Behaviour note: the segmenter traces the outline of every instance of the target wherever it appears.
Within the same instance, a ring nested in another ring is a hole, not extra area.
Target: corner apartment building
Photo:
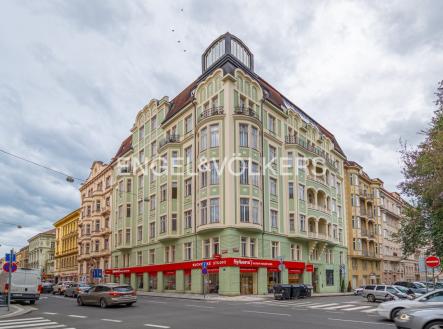
[[[81,200],[81,212],[78,227],[78,255],[77,262],[79,279],[85,282],[92,282],[92,269],[97,268],[104,270],[110,268],[110,257],[111,253],[110,248],[111,229],[110,220],[111,194],[112,186],[113,182],[111,166],[100,161],[95,161],[92,165],[90,175],[80,188]]]
[[[167,97],[151,101],[138,113],[132,131],[131,146],[114,167],[115,180],[112,197],[112,269],[107,271],[114,281],[127,282],[140,289],[199,293],[203,290],[202,262],[206,262],[208,269],[205,286],[206,292],[217,292],[224,295],[263,294],[277,282],[312,283],[317,292],[337,292],[346,281],[343,275],[346,264],[346,218],[344,192],[344,153],[331,133],[254,72],[254,55],[240,39],[228,33],[215,40],[202,55],[202,74],[171,101]],[[232,170],[216,171],[224,163],[228,163]]]
[[[54,263],[55,241],[55,228],[47,231],[40,233],[32,237],[28,240],[29,246],[29,268],[39,269],[42,273],[42,279],[50,279],[54,277]]]
[[[21,268],[28,268],[29,266],[29,247],[28,245],[26,246],[21,248],[16,254],[16,256],[17,266]]]
[[[80,209],[77,209],[54,223],[56,233],[55,246],[55,278],[56,282],[61,281],[77,281],[78,277],[78,268],[77,264],[78,248],[78,243],[77,239],[78,235],[78,223],[80,216]]]
[[[382,278],[380,246],[382,238],[380,202],[380,190],[383,186],[383,182],[379,179],[374,179],[370,178],[360,165],[352,161],[346,161],[345,166],[346,178],[345,182],[346,190],[346,197],[349,202],[346,208],[348,221],[347,220],[348,244],[348,256],[349,272],[348,270],[349,283],[353,289],[362,285],[380,283],[382,282]]]

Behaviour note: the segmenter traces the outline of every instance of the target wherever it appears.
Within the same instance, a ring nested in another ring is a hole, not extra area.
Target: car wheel
[[[403,308],[396,308],[392,310],[390,315],[390,319],[393,320],[395,319],[393,318],[396,318],[399,313]]]
[[[367,296],[367,300],[370,302],[375,302],[375,300],[376,300],[374,295],[370,294],[368,295]]]
[[[101,299],[100,300],[100,307],[103,308],[107,308],[108,305],[107,304],[105,299],[103,298]]]
[[[135,303],[132,302],[125,305],[128,307],[130,307]]]
[[[34,305],[35,304],[35,300],[31,300],[29,301],[30,305]]]
[[[434,321],[436,322],[432,322],[428,324],[423,328],[425,329],[442,329],[443,327],[443,322],[441,321]]]
[[[79,296],[77,299],[77,305],[80,306],[84,306],[84,304],[81,298]]]

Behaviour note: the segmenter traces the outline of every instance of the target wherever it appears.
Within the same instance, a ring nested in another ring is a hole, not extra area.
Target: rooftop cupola
[[[221,62],[222,59],[229,56],[234,58],[238,62],[245,67],[251,71],[255,70],[254,69],[254,64],[253,55],[246,45],[237,37],[227,32],[219,37],[214,41],[211,44],[205,51],[202,56],[202,73],[203,73],[212,67],[217,63]]]

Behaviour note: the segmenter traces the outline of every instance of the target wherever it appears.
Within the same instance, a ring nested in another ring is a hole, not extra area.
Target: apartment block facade
[[[78,252],[77,263],[79,279],[84,282],[92,282],[92,269],[99,268],[105,270],[109,268],[111,263],[110,257],[111,253],[110,247],[111,231],[110,216],[112,187],[113,181],[111,166],[100,161],[95,161],[92,165],[90,175],[80,188],[81,199],[80,216],[78,226]],[[109,281],[109,277],[104,277],[104,281]]]
[[[114,179],[112,191],[112,269],[107,270],[113,281],[128,282],[138,289],[164,291],[217,292],[224,295],[263,294],[276,283],[312,283],[316,292],[338,292],[346,284],[347,252],[344,170],[345,155],[332,134],[254,72],[254,56],[245,44],[228,32],[215,40],[202,55],[202,75],[170,101],[167,97],[151,101],[138,113],[126,146],[120,149],[112,167]],[[209,272],[205,277],[201,274],[205,264]]]
[[[55,242],[55,228],[47,231],[40,233],[32,237],[28,240],[29,246],[29,267],[40,270],[42,274],[42,279],[52,279],[54,276],[54,264]]]
[[[382,271],[381,266],[382,256],[380,252],[380,246],[382,242],[382,225],[380,203],[380,190],[383,186],[383,182],[377,178],[372,179],[365,173],[360,165],[352,161],[346,161],[345,165],[346,177],[346,197],[348,201],[347,213],[348,239],[348,258],[349,270],[348,274],[349,280],[348,284],[353,288],[368,284],[382,283]]]
[[[77,264],[78,250],[78,224],[80,216],[80,209],[77,209],[54,223],[56,235],[55,236],[55,281],[78,281],[78,268]]]

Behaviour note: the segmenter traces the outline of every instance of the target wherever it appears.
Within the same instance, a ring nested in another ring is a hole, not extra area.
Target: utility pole
[[[8,294],[7,305],[8,313],[10,310],[11,295],[12,283],[12,267],[13,253],[13,249],[11,249],[9,257],[9,262],[8,273],[9,271],[8,278]]]

